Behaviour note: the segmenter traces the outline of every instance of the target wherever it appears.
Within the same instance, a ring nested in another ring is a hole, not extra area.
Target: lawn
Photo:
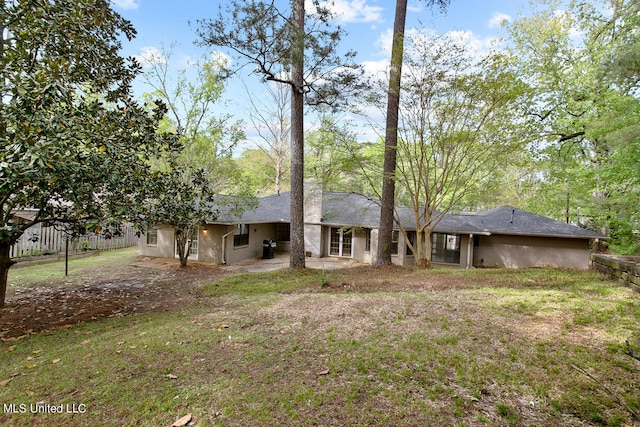
[[[327,273],[313,270],[234,275],[217,274],[204,283],[198,274],[199,292],[187,303],[161,306],[139,313],[103,317],[3,339],[0,378],[1,425],[132,426],[168,426],[189,413],[193,419],[189,425],[260,426],[342,425],[357,426],[498,425],[529,426],[640,425],[633,415],[640,412],[640,362],[627,354],[629,349],[640,354],[640,295],[595,273],[545,269],[464,271],[439,269],[421,271],[391,267],[378,269],[360,267]],[[86,267],[76,266],[73,278],[63,279],[67,290],[76,281],[86,287],[86,276],[107,265],[113,280],[124,281],[139,257],[125,250],[119,262],[99,257]],[[182,287],[189,281],[188,273],[157,280],[163,272],[147,265],[144,277],[149,277],[149,286],[168,286],[171,277]],[[26,289],[46,286],[50,276],[41,270],[42,281],[18,278],[29,277],[27,268],[15,270],[14,285]]]

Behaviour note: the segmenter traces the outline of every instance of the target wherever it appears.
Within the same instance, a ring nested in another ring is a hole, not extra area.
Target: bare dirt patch
[[[0,310],[0,334],[3,339],[65,327],[88,320],[108,317],[116,317],[134,313],[143,313],[164,311],[197,304],[203,284],[208,283],[226,274],[224,270],[215,266],[191,262],[186,268],[180,268],[177,261],[142,257],[136,257],[132,263],[115,269],[95,269],[78,279],[70,279],[58,286],[51,286],[47,281],[26,287],[9,290],[5,307]]]

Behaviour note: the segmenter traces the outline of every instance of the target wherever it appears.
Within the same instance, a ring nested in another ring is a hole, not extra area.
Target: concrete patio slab
[[[234,263],[221,266],[221,268],[232,272],[246,273],[253,272],[265,272],[288,268],[290,258],[288,253],[276,253],[274,259],[267,259],[257,258],[249,259]],[[367,264],[355,262],[351,259],[345,258],[335,258],[329,257],[321,258],[307,257],[305,263],[307,268],[331,270],[343,269]]]

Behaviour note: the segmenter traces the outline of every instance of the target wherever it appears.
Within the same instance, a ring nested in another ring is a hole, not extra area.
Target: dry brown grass
[[[572,426],[637,424],[630,411],[640,408],[640,363],[626,354],[625,339],[637,350],[640,345],[640,295],[591,273],[555,270],[423,271],[390,267],[379,269],[361,267],[338,272],[292,271],[210,278],[214,282],[199,291],[204,275],[188,275],[147,264],[155,307],[144,314],[109,318],[4,342],[5,365],[0,367],[0,380],[11,379],[0,390],[0,401],[16,403],[42,401],[88,404],[88,412],[75,416],[15,414],[0,415],[2,425],[168,425],[188,412],[194,416],[193,425],[245,426],[250,425],[386,425],[393,426],[456,425]],[[188,282],[197,290],[191,298],[175,305],[175,297]],[[112,281],[127,281],[126,276],[112,272]],[[585,370],[601,383],[577,371],[574,366]]]

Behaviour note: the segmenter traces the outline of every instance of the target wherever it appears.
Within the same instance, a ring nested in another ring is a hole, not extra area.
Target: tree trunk
[[[190,234],[188,229],[186,230],[176,230],[176,245],[179,257],[180,267],[186,267],[188,262],[188,256],[191,246],[190,241],[188,245],[187,244],[188,238]]]
[[[275,169],[276,167],[275,180],[275,188],[276,194],[280,195],[281,190],[282,174],[282,158],[278,155],[276,162]]]
[[[424,262],[422,268],[428,269],[431,268],[431,264],[432,242],[432,231],[430,226],[424,233],[425,250],[424,251]],[[429,216],[429,220],[431,220],[431,216]]]
[[[406,18],[407,0],[397,0],[396,5],[392,51],[388,95],[385,140],[385,149],[383,167],[383,177],[381,201],[381,208],[377,254],[375,262],[375,266],[391,265],[391,255],[390,250],[392,238],[394,215],[396,155],[400,94],[401,74],[403,55],[404,31]]]
[[[304,0],[293,0],[293,15],[294,33],[292,41],[293,46],[292,53],[292,83],[291,94],[291,205],[290,268],[305,268],[304,223],[304,92],[303,88],[304,58]]]
[[[11,246],[8,242],[0,241],[0,308],[4,307],[8,280],[8,272],[11,266],[15,264],[15,261],[11,260],[10,255],[10,250]]]

